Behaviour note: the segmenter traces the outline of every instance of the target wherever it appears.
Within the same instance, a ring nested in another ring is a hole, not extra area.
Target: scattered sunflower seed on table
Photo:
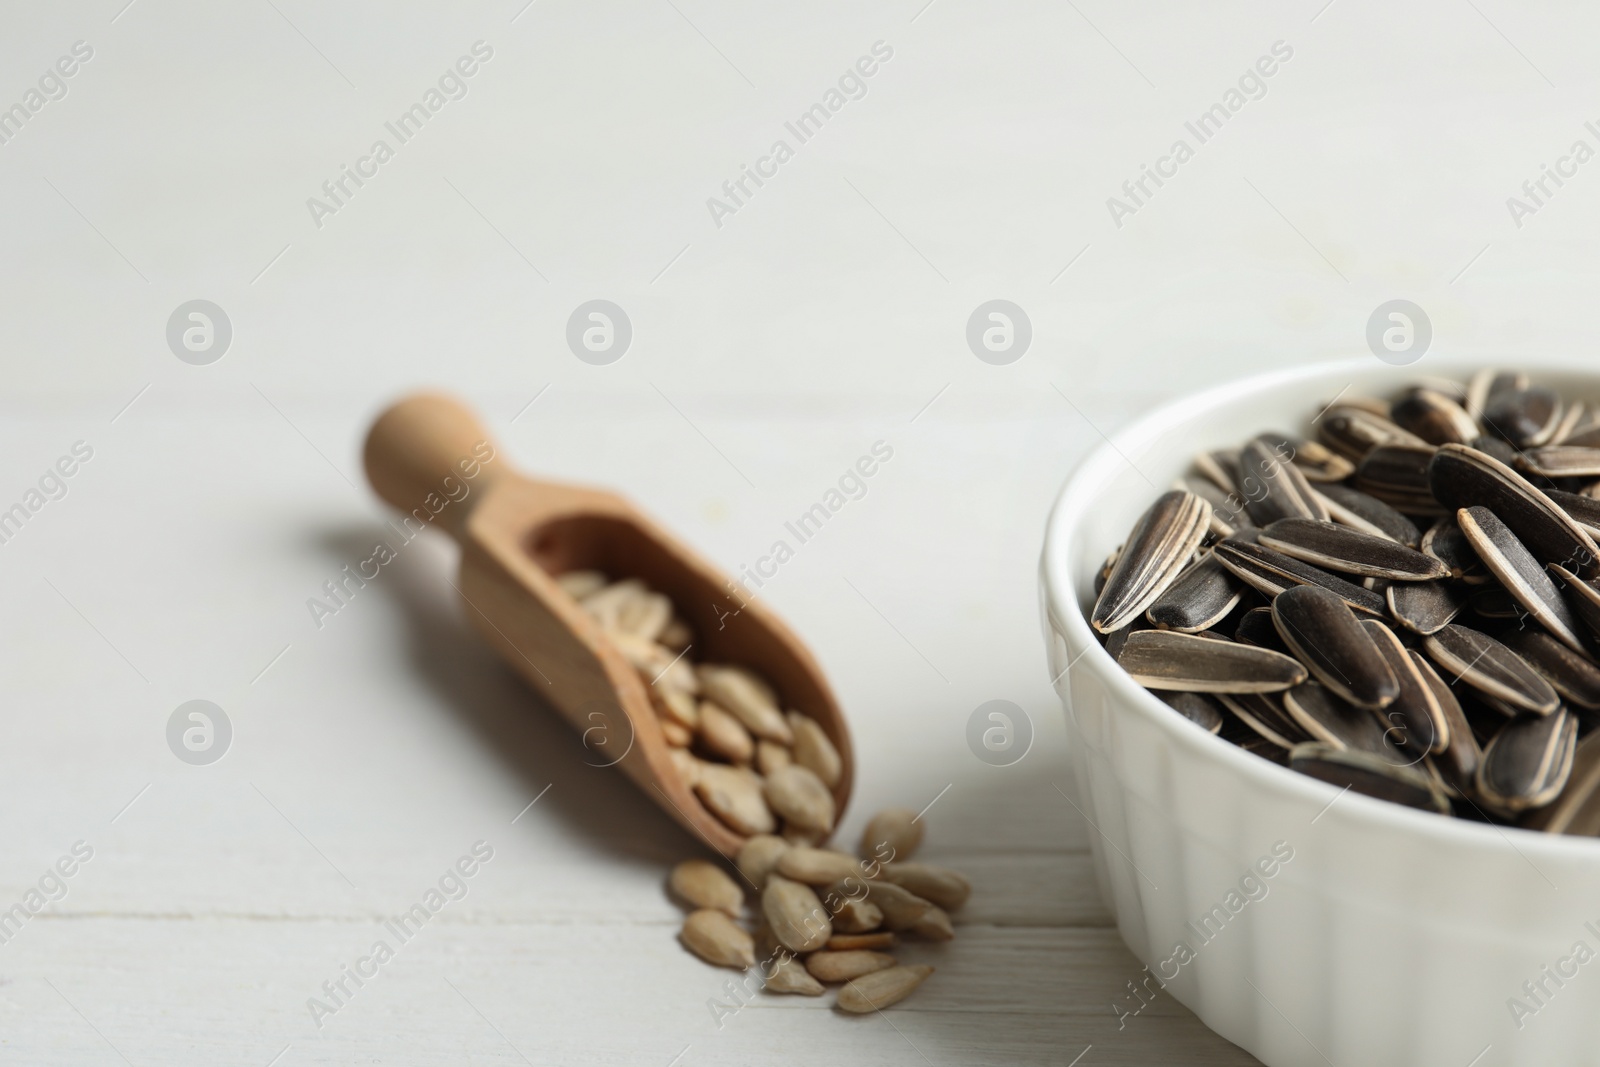
[[[1118,664],[1182,720],[1282,766],[1337,786],[1434,813],[1555,833],[1600,836],[1600,512],[1600,406],[1536,385],[1518,371],[1483,370],[1464,383],[1428,378],[1387,399],[1341,396],[1321,410],[1304,439],[1275,431],[1196,456],[1192,471],[1150,505],[1098,574],[1089,620]]]

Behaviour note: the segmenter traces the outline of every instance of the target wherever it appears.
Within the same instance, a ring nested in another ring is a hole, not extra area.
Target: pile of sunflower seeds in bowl
[[[1556,833],[1600,836],[1600,503],[1600,409],[1534,384],[1522,373],[1486,369],[1465,384],[1427,378],[1390,399],[1338,397],[1314,419],[1311,439],[1263,432],[1237,448],[1197,455],[1192,472],[1154,502],[1098,574],[1090,622],[1119,666],[1186,720],[1263,758],[1337,786],[1435,813]]]

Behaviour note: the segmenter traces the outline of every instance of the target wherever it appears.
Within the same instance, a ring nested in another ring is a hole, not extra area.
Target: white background
[[[1434,350],[1590,358],[1600,162],[1589,163],[1518,228],[1505,202],[1600,119],[1587,9],[1481,0],[1136,6],[1077,2],[748,5],[692,0],[415,5],[101,0],[0,11],[0,108],[13,104],[80,39],[94,56],[0,151],[0,509],[12,505],[79,439],[95,455],[0,551],[0,909],[81,838],[96,850],[68,891],[0,949],[0,1061],[19,1064],[604,1063],[1069,1063],[1209,1062],[1250,1062],[1163,997],[1119,1031],[1110,1003],[1139,972],[1095,896],[1084,825],[1063,796],[1062,731],[1039,640],[1034,571],[1051,494],[1100,435],[1161,399],[1254,370],[1364,350],[1367,317],[1384,300],[1413,299],[1432,319]],[[429,533],[320,630],[305,606],[326,579],[369,554],[385,514],[360,476],[360,439],[382,404],[417,386],[446,386],[478,406],[509,458],[533,473],[618,488],[730,570],[753,561],[877,439],[895,456],[762,593],[817,650],[850,714],[861,763],[846,842],[875,807],[931,801],[929,858],[968,868],[978,888],[956,943],[906,953],[940,968],[916,998],[882,1018],[844,1019],[822,1002],[764,997],[718,1029],[705,1005],[727,978],[682,953],[661,878],[699,847],[620,777],[584,766],[582,748],[470,634],[447,586],[454,549]],[[319,1030],[305,1003],[479,838],[497,850],[469,891]],[[305,201],[351,163],[479,39],[494,58],[334,216],[314,225]],[[714,223],[705,201],[759,156],[877,40],[894,56],[736,215]],[[1105,203],[1280,40],[1294,56],[1120,228]],[[1037,738],[1016,766],[986,767],[966,747],[967,716],[991,698],[1023,706]],[[221,704],[236,734],[221,763],[187,767],[166,748],[167,716],[193,697]],[[617,364],[590,367],[566,349],[567,316],[594,297],[625,308],[635,340]],[[195,297],[224,307],[235,337],[219,363],[191,367],[166,347],[167,316]],[[994,297],[1023,306],[1035,336],[1018,363],[991,367],[966,347],[967,316]]]

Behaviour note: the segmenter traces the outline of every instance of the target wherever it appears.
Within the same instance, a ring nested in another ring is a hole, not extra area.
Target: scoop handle
[[[403,398],[386,409],[370,428],[363,450],[363,463],[369,483],[386,502],[426,524],[436,522],[459,540],[469,508],[495,480],[507,472],[491,436],[470,409],[453,397],[436,393],[420,393]]]

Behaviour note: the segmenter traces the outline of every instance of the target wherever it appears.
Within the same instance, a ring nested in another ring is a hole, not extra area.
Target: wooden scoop
[[[614,580],[634,576],[668,597],[695,634],[686,659],[748,666],[775,686],[784,708],[797,710],[820,724],[842,756],[843,774],[833,791],[837,811],[843,813],[853,785],[853,754],[844,717],[816,661],[793,633],[762,606],[749,600],[718,570],[615,494],[585,487],[537,481],[509,469],[473,412],[449,397],[419,393],[395,403],[373,424],[364,446],[364,467],[379,496],[404,512],[408,529],[438,524],[462,545],[459,590],[476,629],[539,694],[582,732],[592,765],[616,764],[658,804],[724,855],[734,857],[746,839],[722,823],[678,776],[649,694],[650,680],[640,676],[587,612],[555,582],[554,576],[575,569],[598,569]]]

